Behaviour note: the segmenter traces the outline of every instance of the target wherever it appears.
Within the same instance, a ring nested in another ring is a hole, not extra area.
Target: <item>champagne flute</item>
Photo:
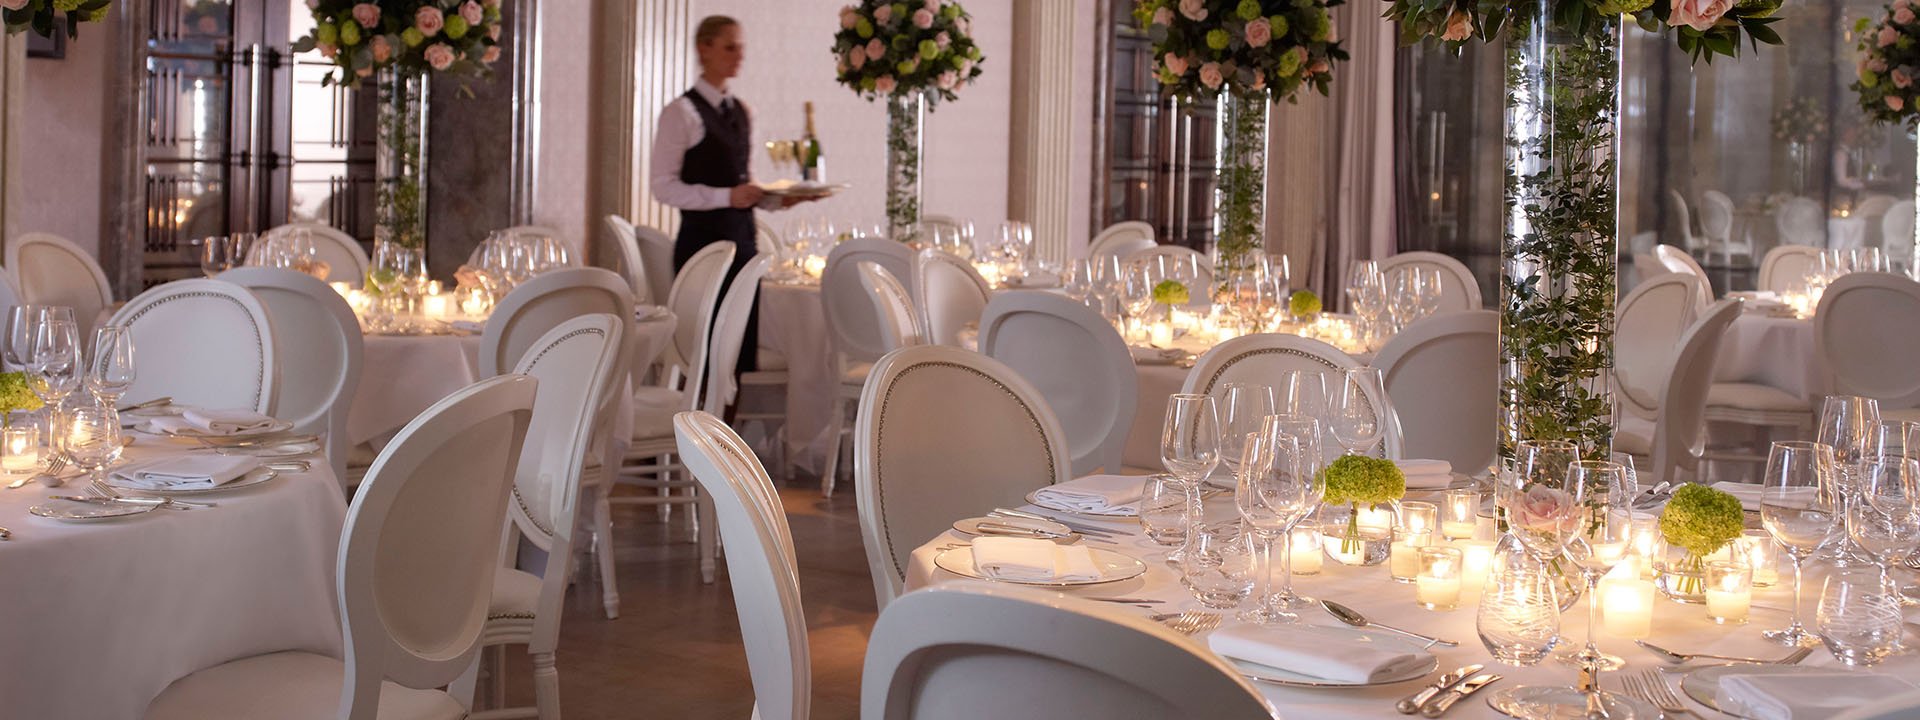
[[[1167,470],[1177,478],[1185,494],[1189,544],[1194,535],[1191,529],[1201,521],[1200,485],[1220,462],[1220,430],[1215,401],[1211,396],[1202,394],[1176,394],[1171,396],[1163,425],[1161,444],[1161,459]],[[1184,546],[1168,559],[1174,561],[1185,552],[1188,546]]]
[[[1576,525],[1567,544],[1565,555],[1578,565],[1587,584],[1588,613],[1588,637],[1583,649],[1561,656],[1562,661],[1581,667],[1595,667],[1601,670],[1615,670],[1626,664],[1623,659],[1600,651],[1595,640],[1598,624],[1598,583],[1601,578],[1627,555],[1632,539],[1631,502],[1637,491],[1627,468],[1611,461],[1577,461],[1568,466],[1565,487],[1577,504]]]
[[[85,383],[91,394],[109,406],[117,406],[118,401],[130,387],[136,376],[134,341],[129,327],[118,325],[105,325],[96,329],[91,356],[88,361]]]
[[[1761,511],[1763,528],[1787,551],[1793,566],[1793,616],[1787,628],[1762,633],[1765,638],[1789,646],[1812,646],[1820,642],[1816,636],[1807,632],[1802,622],[1803,612],[1801,600],[1802,565],[1835,530],[1840,520],[1833,448],[1825,444],[1799,441],[1772,443],[1762,480]]]
[[[1329,411],[1329,424],[1335,438],[1349,455],[1366,455],[1371,453],[1384,437],[1389,414],[1385,407],[1374,408],[1374,399],[1385,399],[1380,369],[1371,367],[1346,368],[1336,379],[1339,385],[1332,398],[1332,406]]]

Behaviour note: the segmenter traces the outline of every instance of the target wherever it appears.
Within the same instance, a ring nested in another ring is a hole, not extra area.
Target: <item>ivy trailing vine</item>
[[[413,249],[424,248],[425,228],[423,144],[425,79],[421,74],[389,69],[381,71],[378,83],[378,127],[381,156],[377,159],[376,208],[376,231],[378,240]]]
[[[924,98],[918,92],[888,96],[886,212],[891,240],[909,242],[917,238],[921,211],[920,170]]]
[[[1268,118],[1270,107],[1269,94],[1263,90],[1227,89],[1220,94],[1220,140],[1216,217],[1217,224],[1215,245],[1221,267],[1216,267],[1216,277],[1223,280],[1235,272],[1251,270],[1255,251],[1262,248],[1264,235]]]

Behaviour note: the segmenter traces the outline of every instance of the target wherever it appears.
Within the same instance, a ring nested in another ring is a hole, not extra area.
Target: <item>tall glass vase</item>
[[[426,238],[427,80],[426,75],[387,68],[377,74],[378,112],[376,175],[376,240],[412,249],[424,248]]]
[[[1266,174],[1271,98],[1267,91],[1230,89],[1220,93],[1218,107],[1217,183],[1214,218],[1216,277],[1225,279],[1239,272],[1251,271],[1264,244]]]
[[[1612,437],[1610,373],[1617,270],[1617,141],[1620,28],[1617,17],[1579,34],[1550,30],[1553,4],[1548,0],[1517,3],[1508,29],[1505,122],[1505,231],[1502,252],[1502,456],[1510,458],[1518,439],[1575,441],[1589,459],[1607,459]]]
[[[918,231],[921,212],[921,163],[923,139],[922,127],[925,111],[925,98],[921,92],[909,92],[888,96],[886,211],[891,239],[904,243],[914,240]]]

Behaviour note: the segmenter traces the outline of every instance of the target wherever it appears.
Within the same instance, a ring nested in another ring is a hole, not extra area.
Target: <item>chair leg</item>
[[[829,436],[830,442],[824,470],[821,479],[821,492],[823,497],[832,497],[838,468],[841,442],[845,429],[846,415],[844,401],[836,400]]]
[[[775,462],[778,469],[779,477],[783,484],[791,480],[791,468],[789,454],[789,449],[787,445],[787,424],[783,418],[774,436],[774,448]]]
[[[594,551],[597,561],[603,595],[603,605],[608,619],[618,619],[620,602],[615,577],[615,565],[613,557],[613,539],[611,530],[609,488],[603,487],[600,492],[596,507]]]
[[[479,672],[484,653],[476,653],[468,666],[447,688],[448,693],[470,711],[474,710]]]
[[[715,578],[716,558],[716,533],[717,524],[714,507],[709,496],[705,493],[696,493],[696,518],[698,525],[696,542],[699,555],[699,564],[703,583],[712,584]]]
[[[488,647],[486,653],[489,659],[487,665],[487,684],[490,696],[489,709],[501,709],[507,707],[507,682],[505,678],[507,667],[507,645],[502,644]]]
[[[537,653],[532,655],[533,671],[533,679],[536,706],[539,720],[561,720],[559,697],[560,689],[554,653]]]

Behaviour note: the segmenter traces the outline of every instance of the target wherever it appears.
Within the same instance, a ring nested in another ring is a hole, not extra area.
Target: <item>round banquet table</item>
[[[1385,565],[1350,568],[1326,559],[1321,574],[1295,578],[1294,587],[1301,595],[1338,600],[1376,621],[1457,642],[1458,648],[1433,647],[1440,667],[1419,681],[1356,689],[1305,689],[1254,682],[1282,718],[1401,718],[1392,705],[1444,672],[1472,663],[1486,664],[1485,671],[1505,678],[1454,706],[1446,718],[1504,718],[1485,703],[1494,690],[1522,685],[1573,685],[1577,670],[1551,659],[1532,667],[1513,667],[1494,662],[1476,634],[1477,590],[1464,590],[1456,611],[1429,611],[1415,604],[1414,585],[1391,582]],[[1751,620],[1744,626],[1719,626],[1706,619],[1704,607],[1655,599],[1651,641],[1674,650],[1751,657],[1779,657],[1788,651],[1759,637],[1762,631],[1784,626],[1792,599],[1784,584],[1755,591]],[[1141,615],[1190,611],[1222,612],[1225,627],[1237,623],[1232,611],[1206,609],[1181,586],[1178,572],[1165,563],[1166,550],[1146,539],[1135,520],[1106,521],[1065,515],[1073,522],[1123,532],[1117,544],[1091,542],[1090,547],[1110,549],[1137,557],[1147,564],[1146,574],[1130,580],[1071,589],[1062,594],[1096,597],[1150,598],[1163,601]],[[907,591],[964,578],[936,567],[933,560],[941,548],[969,542],[968,537],[949,530],[913,552],[904,580]],[[1621,672],[1634,673],[1669,666],[1630,641],[1600,633],[1600,649],[1628,660]],[[1584,644],[1586,636],[1587,597],[1561,616],[1563,643]],[[1920,653],[1883,661],[1877,670],[1907,678],[1920,677]],[[1233,512],[1230,494],[1208,500],[1208,516],[1228,517]],[[1828,668],[1841,667],[1827,651],[1818,648],[1801,665]],[[1807,620],[1811,624],[1821,573],[1809,568]],[[1315,625],[1339,626],[1330,615],[1312,609],[1301,612],[1302,621]],[[1602,673],[1601,687],[1614,692],[1622,688],[1618,672]],[[1689,709],[1706,718],[1728,718],[1688,699]],[[1202,652],[1207,652],[1203,634],[1195,636]],[[1783,582],[1791,575],[1782,565]],[[1025,504],[1023,510],[1042,511]]]
[[[84,481],[50,489],[33,482],[17,490],[0,489],[0,525],[13,530],[13,539],[0,543],[0,650],[0,715],[21,718],[138,718],[153,697],[181,676],[227,661],[273,651],[298,649],[339,656],[342,645],[334,586],[337,546],[348,506],[326,463],[314,458],[311,472],[287,473],[255,487],[193,497],[218,507],[187,511],[161,510],[100,522],[72,523],[29,515],[28,508],[55,494],[85,494]],[[136,461],[184,451],[192,444],[139,433],[124,456]]]
[[[813,472],[820,472],[830,445],[831,420],[840,383],[833,367],[831,340],[826,330],[819,286],[763,280],[758,294],[759,326],[758,345],[785,355],[789,379],[785,391],[786,432],[790,462]]]
[[[1719,383],[1743,382],[1763,385],[1781,390],[1810,403],[1829,393],[1833,384],[1831,373],[1822,362],[1816,349],[1813,320],[1805,318],[1771,316],[1762,312],[1742,312],[1727,329],[1715,360],[1713,381]]]

